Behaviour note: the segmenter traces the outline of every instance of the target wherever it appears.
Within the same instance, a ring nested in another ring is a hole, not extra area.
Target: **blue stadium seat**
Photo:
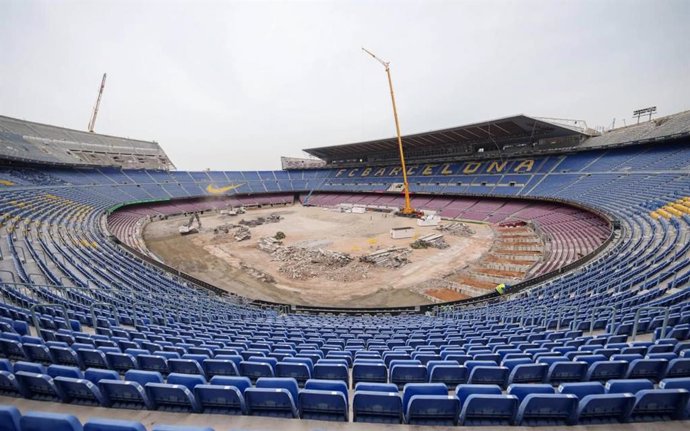
[[[628,363],[625,361],[612,361],[607,360],[603,361],[597,361],[592,363],[589,367],[584,380],[591,381],[606,381],[612,379],[621,379],[625,377],[628,367]]]
[[[444,383],[449,387],[453,387],[466,382],[468,377],[467,370],[465,366],[454,364],[456,365],[451,364],[447,365],[443,364],[444,365],[436,365],[431,368],[428,381],[430,383]]]
[[[630,363],[626,377],[628,379],[634,379],[645,378],[656,382],[662,379],[668,365],[668,361],[664,359],[637,359]]]
[[[455,394],[459,401],[462,408],[467,398],[471,395],[501,395],[503,390],[497,385],[482,385],[462,384],[455,387]]]
[[[13,366],[9,359],[4,358],[0,358],[0,371],[4,371],[13,372]]]
[[[21,414],[19,410],[14,406],[6,405],[0,405],[0,431],[20,431],[20,420]]]
[[[313,370],[313,378],[317,379],[330,380],[343,380],[349,387],[349,371],[347,365],[341,364],[329,364],[315,363]]]
[[[193,392],[196,399],[204,413],[239,415],[246,414],[246,409],[244,397],[242,391],[238,388],[234,386],[222,386],[211,384],[200,384],[195,387]]]
[[[549,384],[511,384],[507,389],[507,394],[516,396],[521,403],[529,394],[555,394],[555,389]]]
[[[88,368],[101,368],[106,369],[108,368],[108,364],[106,356],[102,351],[95,349],[85,349],[81,348],[76,350],[76,354],[78,359],[81,363],[83,367]]]
[[[146,431],[146,429],[140,422],[125,420],[119,420],[104,418],[89,418],[83,427],[83,431]]]
[[[650,380],[644,379],[621,379],[617,380],[612,380],[608,381],[605,385],[606,393],[629,393],[634,394],[641,390],[653,389],[654,385]]]
[[[95,384],[98,384],[100,380],[106,379],[111,380],[119,380],[119,374],[115,371],[106,369],[90,368],[84,371],[84,378],[90,381]]]
[[[518,364],[513,367],[508,377],[508,384],[521,383],[540,383],[545,380],[548,370],[548,365],[544,364],[534,364],[531,363],[527,364]]]
[[[249,388],[244,392],[247,411],[248,415],[290,418],[299,418],[299,412],[296,405],[296,401],[293,397],[291,391],[283,388]]]
[[[297,381],[299,386],[302,387],[307,380],[311,378],[311,373],[309,368],[305,363],[278,362],[276,366],[276,377],[288,377],[293,378]]]
[[[146,394],[154,409],[177,412],[200,413],[201,407],[188,387],[181,384],[171,384],[149,383],[145,387]]]
[[[167,358],[160,355],[138,355],[137,360],[139,365],[139,369],[146,371],[153,371],[161,373],[163,375],[167,375],[170,371],[167,362]]]
[[[398,392],[397,385],[390,383],[379,383],[359,382],[355,387],[355,391],[383,392]]]
[[[521,403],[516,416],[516,424],[525,426],[542,425],[572,425],[576,423],[577,418],[578,398],[570,394],[528,394]]]
[[[690,392],[684,389],[646,389],[637,392],[635,395],[635,403],[630,416],[631,420],[635,422],[662,421],[684,419],[688,403],[690,396]]]
[[[143,409],[154,409],[154,406],[146,392],[144,387],[138,383],[130,381],[126,381],[106,379],[101,379],[97,385],[102,395],[104,405],[110,407],[132,409],[140,410]]]
[[[371,364],[359,363],[354,363],[352,370],[352,385],[355,386],[360,382],[387,383],[388,379],[388,370],[384,363]]]
[[[68,347],[58,346],[51,346],[47,349],[50,350],[50,354],[53,358],[53,363],[63,365],[71,365],[82,368],[88,368],[81,364],[81,362],[75,351]]]
[[[32,362],[38,362],[44,364],[49,364],[53,363],[53,359],[49,349],[46,345],[42,344],[37,344],[26,342],[23,345],[23,349],[28,360]]]
[[[47,374],[47,368],[41,364],[23,361],[18,361],[14,363],[13,372],[16,373],[22,371],[39,374]]]
[[[102,406],[106,405],[105,400],[101,393],[99,388],[95,384],[88,380],[79,378],[61,377],[59,376],[54,379],[54,383],[62,394],[64,402],[83,405]]]
[[[509,372],[508,367],[496,366],[474,366],[469,373],[468,382],[470,384],[495,384],[501,387],[505,387],[507,383]]]
[[[605,394],[606,390],[603,384],[599,382],[577,382],[573,383],[564,383],[558,386],[558,393],[568,394],[572,394],[576,396],[581,399],[588,395],[598,395]]]
[[[239,367],[239,371],[241,376],[249,377],[252,382],[256,382],[258,378],[274,377],[274,371],[270,364],[257,362],[241,361]]]
[[[690,377],[690,357],[685,358],[679,358],[673,359],[669,361],[668,366],[663,377],[666,378],[675,378]]]
[[[135,382],[139,384],[144,387],[146,383],[164,383],[162,375],[158,372],[154,371],[134,370],[130,370],[125,373],[124,380],[129,381]]]
[[[409,383],[403,388],[402,402],[405,422],[415,424],[429,424],[427,423],[445,424],[449,423],[448,415],[452,409],[457,410],[454,419],[451,423],[457,423],[457,418],[459,411],[459,403],[453,403],[444,400],[448,398],[448,389],[443,383]],[[438,415],[438,421],[426,417],[435,407],[432,398],[437,401]],[[419,398],[419,402],[411,409],[411,402],[413,397],[428,397],[426,398]],[[412,414],[412,419],[409,415]]]
[[[397,386],[394,391],[388,392],[378,391],[356,390],[353,399],[353,422],[378,423],[398,424],[402,423],[403,414],[401,397],[397,394]]]
[[[588,365],[586,362],[574,361],[559,361],[551,364],[547,375],[546,382],[556,385],[567,382],[576,382],[583,381],[588,370]]]
[[[136,359],[132,355],[124,353],[106,352],[106,357],[108,364],[108,368],[115,370],[123,374],[125,372],[131,369],[137,369],[138,365]]]
[[[20,425],[21,431],[44,431],[48,430],[53,431],[82,431],[83,428],[80,422],[75,416],[66,414],[53,413],[37,412],[29,411],[22,415],[20,419]]]
[[[47,370],[48,375],[53,378],[61,376],[62,377],[68,377],[78,379],[83,378],[83,374],[78,367],[57,365],[50,365]]]
[[[240,376],[216,376],[211,379],[209,383],[212,385],[233,386],[239,389],[240,393],[244,393],[246,389],[252,386],[251,381],[248,377]]]
[[[23,371],[15,372],[15,375],[19,388],[24,397],[28,399],[46,401],[55,401],[59,402],[63,400],[62,394],[50,376],[43,374],[34,373]]]
[[[505,426],[513,424],[519,404],[518,398],[513,395],[499,395],[473,394],[466,398],[459,416],[459,425],[464,426]]]
[[[182,385],[186,387],[192,392],[196,385],[207,384],[206,379],[201,375],[192,374],[174,373],[170,373],[167,378],[167,383],[171,385]]]
[[[217,375],[222,376],[238,376],[239,372],[236,366],[234,361],[225,359],[208,359],[203,362],[203,370],[207,379],[211,379],[212,377]]]
[[[390,382],[396,384],[399,388],[403,388],[406,384],[413,383],[427,383],[427,371],[426,366],[419,364],[393,364],[390,369]]]
[[[167,361],[168,368],[170,373],[181,374],[198,375],[205,376],[205,374],[202,367],[197,360],[193,359],[171,359]]]
[[[22,395],[21,389],[17,380],[14,374],[8,371],[0,371],[0,395],[11,396],[17,396]]]
[[[445,425],[457,425],[460,409],[460,405],[459,401],[456,397],[448,395],[418,395],[412,394],[408,402],[405,411],[405,423],[415,425],[434,425],[438,426]]]
[[[347,422],[349,414],[347,395],[340,391],[321,390],[313,389],[305,389],[299,392],[299,411],[301,419],[309,419],[331,421],[342,421]]]
[[[578,410],[578,424],[624,423],[628,421],[632,409],[635,402],[635,398],[632,394],[626,393],[616,393],[614,394],[597,394],[587,395],[580,399]]]

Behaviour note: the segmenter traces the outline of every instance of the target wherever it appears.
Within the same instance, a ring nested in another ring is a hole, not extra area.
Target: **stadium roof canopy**
[[[502,144],[514,142],[534,142],[539,140],[578,135],[582,137],[586,136],[584,122],[580,128],[577,124],[568,125],[524,115],[517,115],[500,119],[445,129],[403,136],[403,144],[406,151],[416,152],[427,149],[460,147],[465,148],[469,145],[478,144]],[[349,144],[306,149],[303,151],[328,162],[342,160],[362,159],[373,154],[394,153],[398,152],[397,137]]]

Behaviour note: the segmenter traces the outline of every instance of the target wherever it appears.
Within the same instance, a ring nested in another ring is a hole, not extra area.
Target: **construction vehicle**
[[[228,209],[222,210],[220,212],[221,215],[236,216],[240,214],[244,214],[246,212],[243,206],[238,207],[236,208],[232,206],[229,206]]]
[[[102,79],[100,87],[99,86],[99,91],[95,106],[94,107],[91,118],[88,125],[88,131],[92,133],[94,132],[95,125],[99,109],[100,104],[104,89],[107,75],[108,74],[104,73]]]
[[[201,230],[202,226],[200,219],[199,214],[195,212],[190,216],[189,220],[186,224],[179,227],[178,232],[182,235],[194,234],[199,232]],[[193,224],[196,219],[198,227],[193,227]]]
[[[384,66],[388,81],[395,123],[396,132],[401,164],[401,168],[403,179],[403,189],[405,204],[403,208],[396,214],[400,216],[414,218],[419,218],[423,216],[423,213],[414,209],[411,205],[408,180],[407,175],[407,171],[398,116],[390,69],[390,62],[384,61],[368,50],[362,47],[362,50]]]

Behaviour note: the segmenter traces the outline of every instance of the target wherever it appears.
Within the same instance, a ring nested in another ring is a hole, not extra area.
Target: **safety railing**
[[[661,333],[663,338],[665,334],[669,318],[670,308],[655,306],[646,306],[644,307],[640,307],[636,312],[634,318],[631,339],[634,342],[636,339],[637,333],[638,331],[640,318],[643,312],[647,312],[649,314],[650,312],[659,311],[663,312],[663,320]]]

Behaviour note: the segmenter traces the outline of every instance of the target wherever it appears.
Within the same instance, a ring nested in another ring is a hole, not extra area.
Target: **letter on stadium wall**
[[[495,161],[492,161],[489,165],[487,169],[487,173],[490,173],[495,170],[498,173],[502,172],[505,168],[507,164],[507,160],[500,163]]]
[[[441,173],[443,175],[449,175],[453,174],[453,172],[450,168],[451,165],[449,164],[444,164],[442,168]]]
[[[415,175],[418,168],[418,166],[411,166],[407,168],[407,175]]]
[[[349,174],[348,172],[348,177],[354,177],[359,170],[359,168],[355,168],[355,169],[350,170]]]
[[[342,169],[338,170],[335,176],[338,177],[345,173],[346,171],[347,173],[347,169]]]
[[[374,174],[374,176],[384,176],[386,171],[386,168],[384,167],[377,169]]]
[[[372,169],[373,168],[367,167],[362,171],[361,176],[364,177],[368,176],[371,173]]]
[[[463,171],[464,174],[471,174],[476,173],[479,168],[481,167],[481,163],[479,162],[467,162]]]
[[[520,162],[520,164],[513,170],[517,173],[522,171],[525,172],[531,172],[533,168],[534,164],[534,160],[528,159],[529,160],[524,160]]]
[[[401,174],[402,170],[402,168],[400,167],[392,167],[389,172],[389,176],[397,176]]]
[[[422,175],[427,176],[433,175],[433,168],[437,167],[439,165],[425,165],[425,166],[422,172]]]

